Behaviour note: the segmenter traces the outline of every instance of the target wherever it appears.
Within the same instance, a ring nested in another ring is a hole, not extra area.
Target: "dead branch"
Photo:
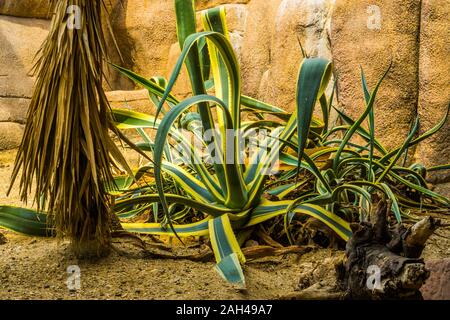
[[[387,217],[391,206],[389,201],[382,200],[378,205],[375,214],[370,216],[372,223],[366,222],[351,224],[353,235],[347,244],[346,251],[346,262],[336,265],[339,287],[346,292],[346,298],[357,299],[420,299],[421,295],[419,290],[429,276],[429,272],[425,267],[424,261],[420,257],[426,242],[433,233],[440,225],[440,221],[431,217],[425,218],[409,228],[399,224],[390,229]]]

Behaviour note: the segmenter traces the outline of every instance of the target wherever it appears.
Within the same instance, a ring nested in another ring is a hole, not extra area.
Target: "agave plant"
[[[292,201],[271,202],[263,197],[264,186],[272,169],[270,165],[295,133],[297,126],[297,113],[290,117],[287,125],[265,126],[261,123],[245,123],[242,118],[242,100],[248,102],[246,106],[261,114],[267,111],[286,118],[286,113],[280,109],[246,98],[242,99],[239,65],[229,39],[223,6],[203,12],[202,19],[205,31],[196,33],[193,1],[176,1],[178,39],[183,49],[167,87],[162,87],[155,81],[148,81],[125,69],[119,68],[127,76],[148,88],[154,99],[162,95],[157,111],[161,111],[166,100],[170,108],[161,120],[128,111],[113,111],[119,129],[134,128],[139,130],[145,141],[151,141],[142,129],[151,128],[158,130],[151,148],[154,162],[149,164],[154,170],[156,193],[140,195],[140,190],[132,190],[133,196],[116,202],[116,210],[136,210],[136,205],[160,202],[170,229],[163,224],[123,224],[125,229],[133,232],[159,234],[173,234],[180,237],[209,235],[217,262],[217,270],[230,282],[244,284],[244,279],[240,264],[246,262],[239,245],[241,233],[259,223],[285,213]],[[331,76],[331,63],[322,59],[308,59],[303,62],[300,73],[298,105],[300,112],[312,110],[318,98],[322,96]],[[314,216],[328,225],[346,240],[351,234],[348,223],[334,214],[314,204],[304,203],[292,208],[293,212]],[[250,161],[246,165],[240,158],[239,146],[243,143],[239,140],[256,126],[270,129],[265,149],[259,148],[254,155],[260,161]],[[188,69],[194,96],[179,103],[170,93],[185,61]],[[182,126],[203,139],[202,144],[212,146],[207,149],[208,157],[216,159],[210,166],[205,159],[199,159],[195,145],[179,133]],[[188,208],[200,215],[199,222],[181,225],[172,223],[179,212],[171,212],[171,206],[175,205],[183,211]],[[169,138],[174,138],[185,151],[193,157],[188,164],[176,164],[171,161],[173,157]],[[215,95],[208,95],[206,83],[210,78],[204,67],[209,62],[213,77]],[[167,193],[165,181],[170,179],[182,190],[182,194]],[[320,176],[319,172],[312,160],[306,167]],[[210,59],[204,59],[202,53],[206,44]],[[204,140],[204,134],[213,128],[209,141]],[[198,112],[188,112],[196,106]],[[217,114],[213,114],[213,108],[218,108]],[[230,136],[229,132],[242,133]],[[301,149],[306,145],[306,139]]]
[[[241,94],[240,68],[230,42],[223,6],[202,12],[203,32],[197,32],[193,1],[175,0],[178,37],[182,51],[169,81],[159,77],[147,79],[119,66],[114,66],[122,73],[148,90],[151,101],[158,107],[158,115],[148,115],[127,110],[113,110],[112,115],[118,130],[136,130],[141,141],[129,145],[145,157],[147,163],[133,174],[114,178],[120,190],[109,190],[116,199],[114,208],[124,227],[128,231],[143,234],[166,235],[182,238],[209,237],[216,259],[218,272],[230,282],[243,285],[245,281],[241,266],[246,261],[241,246],[262,222],[278,228],[290,243],[297,243],[299,228],[295,221],[314,218],[326,225],[345,241],[351,237],[350,222],[370,219],[369,214],[374,195],[387,196],[391,201],[395,220],[415,219],[414,209],[435,210],[450,207],[449,200],[429,190],[425,181],[426,168],[417,164],[407,167],[397,163],[410,147],[424,140],[442,127],[448,115],[430,131],[418,137],[414,136],[419,124],[415,122],[405,142],[395,150],[387,151],[375,137],[374,122],[374,107],[377,93],[382,83],[383,75],[373,90],[369,91],[363,71],[361,78],[366,107],[360,118],[354,120],[338,109],[341,125],[330,125],[329,117],[334,99],[333,92],[329,98],[325,93],[332,74],[332,63],[320,58],[305,58],[300,66],[297,86],[296,109],[291,115],[282,109]],[[38,216],[32,211],[2,206],[0,210],[0,224],[22,232],[42,234],[45,229],[45,215]],[[193,96],[180,102],[171,92],[184,64],[186,65],[192,86]],[[266,130],[266,134],[255,147],[248,138],[257,130]],[[315,105],[321,105],[323,119],[313,118]],[[439,166],[428,170],[441,170],[449,167]],[[273,163],[278,165],[278,171],[274,171]],[[154,139],[150,131],[157,131]],[[363,125],[368,120],[368,131]]]
[[[164,114],[162,121],[152,116],[121,110],[113,110],[118,129],[137,129],[143,140],[137,146],[151,153],[153,161],[139,171],[141,175],[149,169],[156,179],[152,186],[136,187],[129,176],[124,180],[130,182],[125,188],[131,188],[129,195],[122,196],[116,204],[116,209],[122,217],[131,217],[151,208],[154,215],[153,223],[123,223],[124,228],[132,232],[154,234],[168,234],[181,237],[209,236],[220,274],[230,282],[245,283],[240,264],[246,262],[240,246],[251,233],[253,226],[278,216],[284,216],[284,230],[290,242],[294,242],[291,235],[291,221],[300,215],[313,217],[323,222],[345,241],[351,236],[349,222],[368,219],[373,194],[381,193],[392,200],[392,209],[399,223],[403,216],[414,218],[408,209],[418,207],[432,209],[449,205],[449,200],[427,189],[424,177],[414,168],[397,167],[396,163],[407,148],[421,141],[441,128],[447,117],[429,132],[413,140],[418,127],[418,120],[402,146],[388,153],[374,136],[374,107],[376,95],[387,72],[370,93],[364,76],[362,72],[362,83],[367,108],[356,122],[341,111],[336,110],[345,124],[328,129],[329,115],[334,95],[328,99],[324,93],[332,74],[332,64],[321,58],[305,58],[300,67],[297,89],[297,108],[291,116],[281,109],[242,95],[238,62],[230,43],[223,7],[207,10],[202,13],[203,32],[196,32],[193,3],[188,1],[175,1],[177,13],[177,30],[182,52],[169,81],[158,77],[148,80],[126,69],[116,66],[119,71],[149,90],[150,97]],[[187,66],[194,96],[179,102],[171,93],[184,62]],[[239,140],[256,128],[270,130],[264,145],[251,157],[248,142]],[[210,164],[198,158],[199,150],[179,132],[183,127],[202,140],[202,145],[210,145],[208,157],[220,160]],[[193,157],[186,163],[176,164],[172,139]],[[274,179],[271,164],[278,159],[283,168],[276,176],[276,186],[269,182]],[[313,118],[313,110],[320,101],[324,121]],[[243,143],[245,162],[239,162],[240,153],[233,150],[230,162],[229,149],[238,150]],[[362,146],[349,140],[357,133],[368,144]],[[143,129],[147,128],[158,130],[154,142]],[[244,121],[243,113],[251,113],[257,117],[257,121]],[[211,128],[216,130],[206,140],[204,133]],[[368,116],[370,131],[361,126]],[[158,212],[164,213],[164,221],[158,223]],[[277,201],[268,201],[267,194],[277,197]],[[244,133],[230,137],[229,130]],[[282,200],[295,192],[295,199]],[[208,89],[214,88],[214,96],[208,94]],[[213,109],[218,109],[217,115],[213,115]],[[169,111],[163,110],[166,102]],[[197,112],[190,111],[196,105]],[[271,121],[267,116],[277,117]]]

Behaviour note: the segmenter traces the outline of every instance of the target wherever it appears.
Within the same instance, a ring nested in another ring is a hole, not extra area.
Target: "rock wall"
[[[331,28],[331,38],[333,54],[336,70],[339,74],[338,79],[339,100],[342,108],[355,118],[362,113],[365,108],[361,83],[360,65],[365,71],[370,91],[375,85],[392,61],[392,67],[381,87],[375,108],[376,120],[376,133],[389,149],[396,147],[398,143],[406,138],[417,111],[419,73],[418,68],[419,47],[418,42],[420,27],[420,0],[410,0],[396,1],[386,0],[378,1],[376,6],[370,7],[374,2],[370,0],[353,1],[349,0],[337,0],[335,6]]]
[[[31,72],[35,55],[45,38],[49,27],[49,21],[41,19],[17,17],[0,15],[0,150],[15,148],[20,143],[29,103],[31,97],[34,80]],[[4,0],[0,0],[0,13],[5,8],[10,8],[14,9],[15,7],[4,7]],[[13,2],[6,2],[6,5]]]
[[[244,93],[290,110],[295,106],[295,86],[299,64],[302,58],[300,43],[309,55],[326,57],[334,61],[338,84],[339,107],[356,118],[364,108],[359,67],[363,67],[367,76],[369,87],[373,87],[392,60],[392,69],[382,87],[376,107],[377,136],[390,148],[396,147],[405,138],[416,115],[420,115],[422,132],[432,127],[444,114],[450,98],[450,59],[450,30],[447,25],[450,12],[450,0],[197,0],[197,11],[218,5],[226,6],[231,39],[241,65]],[[17,147],[34,79],[29,74],[34,56],[46,35],[51,14],[46,0],[0,0],[0,149]],[[157,75],[169,76],[180,51],[176,38],[175,16],[171,0],[110,0],[107,4],[112,27],[123,58],[122,62],[114,48],[113,41],[109,37],[110,59],[147,77]],[[108,90],[120,90],[109,94],[115,107],[128,100],[128,106],[151,112],[151,105],[144,101],[145,97],[142,92],[126,93],[137,88],[132,83],[112,70],[108,70]],[[449,122],[441,133],[427,143],[422,143],[414,152],[415,160],[429,164],[441,164],[450,161]],[[179,80],[175,89],[181,97],[190,95],[188,77],[184,74]],[[436,182],[450,181],[450,174],[433,177]]]
[[[51,16],[50,0],[0,0],[0,15],[7,15],[19,17],[32,18],[36,18],[49,19]]]
[[[426,131],[433,127],[444,115],[450,102],[450,29],[449,25],[450,7],[450,0],[422,0],[420,44],[419,57],[419,98],[417,108],[422,123],[421,132]],[[436,165],[445,164],[450,162],[450,121],[447,121],[443,129],[424,143],[417,149],[416,160],[427,165]],[[450,182],[450,174],[446,175],[435,175],[430,178],[435,182]]]
[[[431,260],[426,262],[426,268],[431,272],[430,278],[426,281],[425,285],[421,289],[421,291],[425,300],[450,300],[450,259],[440,259],[438,260]]]

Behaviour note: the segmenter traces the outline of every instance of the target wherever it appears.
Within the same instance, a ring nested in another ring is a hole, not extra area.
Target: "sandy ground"
[[[0,245],[0,299],[272,299],[294,291],[297,287],[300,272],[303,266],[295,255],[273,258],[266,258],[260,261],[248,263],[244,268],[246,278],[247,290],[243,291],[225,282],[214,269],[214,262],[201,263],[184,260],[159,260],[143,258],[139,255],[139,249],[129,247],[123,248],[128,252],[136,253],[130,257],[113,250],[107,258],[96,261],[77,260],[70,252],[68,243],[60,243],[55,239],[32,238],[0,230],[6,238],[6,244]],[[5,197],[16,151],[0,152],[0,204],[23,206],[15,187],[10,197]],[[69,277],[67,268],[73,265],[79,266],[81,273],[80,281],[81,289],[70,291],[66,283]],[[336,252],[325,250],[303,256],[306,265],[334,256]],[[320,258],[313,257],[319,253]],[[118,247],[124,246],[116,243]]]
[[[6,194],[10,184],[10,179],[13,168],[13,163],[15,158],[16,152],[15,150],[10,150],[8,151],[0,151],[0,204],[4,205],[23,206],[25,205],[20,201],[17,189],[17,185],[12,191],[9,197]]]
[[[272,299],[294,292],[298,285],[299,275],[304,267],[334,256],[336,252],[324,250],[304,255],[300,260],[294,255],[277,258],[266,258],[256,262],[250,262],[243,268],[246,278],[247,290],[242,290],[226,283],[214,269],[214,263],[200,263],[187,260],[161,260],[125,257],[114,251],[108,257],[97,261],[79,261],[72,256],[66,243],[58,245],[56,241],[51,239],[37,239],[7,234],[8,243],[0,246],[0,299],[181,299]],[[67,267],[73,265],[79,266],[81,272],[80,279],[81,289],[70,291],[66,282],[69,278]]]
[[[143,258],[139,249],[122,242],[114,244],[122,251],[113,251],[108,257],[95,261],[77,260],[71,253],[67,242],[60,243],[55,239],[33,238],[15,234],[8,231],[0,231],[0,299],[181,299],[274,299],[286,296],[298,290],[299,281],[304,282],[306,278],[312,283],[320,282],[329,283],[333,278],[333,272],[329,270],[334,260],[342,256],[342,252],[325,249],[318,249],[301,256],[293,255],[266,258],[246,263],[244,267],[247,289],[243,290],[226,283],[214,269],[214,262],[202,263],[185,260],[164,260]],[[13,205],[22,205],[15,191],[8,198],[5,193],[8,187],[15,151],[0,152],[0,204]],[[450,231],[444,228],[431,238],[424,253],[425,259],[434,259],[450,257]],[[66,268],[77,265],[80,270],[80,290],[69,290],[66,280],[71,279]],[[2,244],[1,233],[7,242]]]

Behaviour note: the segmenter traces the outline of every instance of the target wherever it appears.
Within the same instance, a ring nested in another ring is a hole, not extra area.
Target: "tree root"
[[[440,225],[440,221],[431,217],[425,218],[409,228],[401,224],[392,229],[389,228],[387,217],[391,203],[383,200],[379,203],[373,218],[374,223],[365,222],[350,224],[354,235],[347,244],[346,251],[347,260],[336,266],[339,288],[344,291],[346,299],[422,299],[421,294],[419,290],[429,276],[429,272],[425,267],[424,261],[420,257],[428,239]]]
[[[301,255],[311,251],[316,247],[310,246],[293,246],[280,248],[276,248],[268,246],[253,246],[255,247],[243,248],[242,251],[248,261],[259,259],[266,257],[273,256],[277,256],[289,254],[296,254]],[[183,255],[179,255],[172,253],[163,253],[152,251],[146,250],[144,254],[144,258],[170,259],[175,260],[188,260],[198,262],[209,262],[214,261],[214,255],[210,247],[204,244],[204,247],[199,253]]]
[[[344,291],[337,291],[333,288],[329,287],[320,288],[320,287],[313,286],[301,291],[292,293],[285,295],[280,296],[277,300],[343,300],[345,295]]]

